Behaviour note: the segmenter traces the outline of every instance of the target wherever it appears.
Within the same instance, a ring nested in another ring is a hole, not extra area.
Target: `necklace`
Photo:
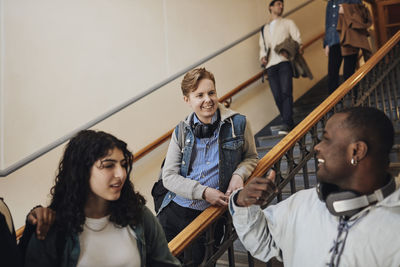
[[[108,221],[109,216],[98,219],[86,218],[84,225],[85,227],[94,232],[100,232],[104,230],[107,226],[109,223],[109,219]]]

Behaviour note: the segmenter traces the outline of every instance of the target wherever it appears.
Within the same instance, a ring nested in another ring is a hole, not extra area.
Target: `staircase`
[[[327,82],[325,77],[313,87],[305,94],[296,101],[293,106],[293,118],[296,125],[301,122],[304,118],[320,104],[323,102],[328,95],[326,87]],[[278,116],[265,127],[255,135],[257,150],[260,159],[275,145],[286,135],[277,135],[282,126],[282,121],[280,116]],[[307,187],[312,187],[316,185],[315,166],[314,160],[312,159],[307,163],[309,178],[309,183]],[[295,180],[296,190],[297,191],[305,188],[302,176],[302,171],[297,176],[299,178]],[[300,151],[299,146],[296,145],[294,149],[293,154],[295,161],[299,156],[301,152]],[[280,170],[285,177],[287,169],[287,162],[283,161]],[[307,148],[311,150],[311,141],[309,136],[307,136],[306,143]],[[284,200],[286,193],[287,190],[282,190]],[[288,184],[285,189],[288,189],[290,195],[290,185]],[[321,129],[318,134],[319,137],[323,134]]]
[[[293,109],[295,125],[299,123],[316,107],[326,99],[327,95],[327,80],[325,77],[294,103]],[[279,115],[255,135],[257,150],[260,159],[275,145],[285,136],[277,134],[282,126],[282,121]],[[400,122],[394,122],[395,136],[394,145],[390,157],[391,162],[389,171],[396,176],[400,171]],[[310,188],[315,186],[317,182],[316,175],[316,166],[313,158],[307,162],[308,181],[308,185],[305,187],[303,176],[301,171],[295,176],[294,185],[296,192],[305,188]],[[234,242],[235,258],[235,266],[249,266],[248,261],[248,253],[238,239]],[[280,267],[284,265],[273,258],[269,265],[253,258],[254,266],[265,266]],[[227,252],[217,262],[216,267],[229,266]],[[282,191],[282,199],[285,199],[291,195],[291,184],[287,184]],[[283,176],[286,176],[288,164],[283,157],[280,170]],[[293,152],[295,160],[299,157],[300,151],[297,144]],[[311,142],[310,138],[306,138],[306,146],[310,146]],[[322,135],[322,127],[318,133],[319,139]]]

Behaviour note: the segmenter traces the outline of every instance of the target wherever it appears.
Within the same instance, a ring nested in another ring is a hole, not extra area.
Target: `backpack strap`
[[[268,60],[269,54],[267,48],[265,40],[264,31],[265,25],[263,25],[260,30],[261,32],[262,37],[264,45],[264,49],[266,54],[266,56],[265,56],[268,62]],[[263,71],[261,79],[262,83],[264,83],[266,74],[266,70],[265,67],[267,66],[262,65],[261,66],[263,69]]]
[[[266,54],[266,58],[268,55],[268,53],[265,40],[264,31],[265,25],[263,25],[260,30],[261,32],[262,37],[264,45],[264,49]]]

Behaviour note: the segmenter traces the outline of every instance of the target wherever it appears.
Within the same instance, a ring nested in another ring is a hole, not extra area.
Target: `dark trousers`
[[[358,54],[351,54],[353,55],[344,56],[343,77],[345,82],[350,76],[351,76],[354,74],[357,64],[358,58]]]
[[[293,117],[293,109],[292,111],[293,103],[293,94],[292,96],[293,87],[292,78],[293,74],[292,69],[290,63],[286,61],[272,66],[267,69],[268,78],[269,82],[274,98],[276,104],[283,119],[284,124],[290,128],[294,126]]]
[[[333,93],[339,85],[339,71],[343,58],[342,59],[340,44],[336,44],[329,47],[328,64],[328,90],[329,94]]]
[[[162,210],[158,216],[159,221],[163,228],[168,242],[169,242],[178,234],[199,215],[202,211],[183,207],[177,204],[172,200],[171,203]],[[206,237],[204,233],[198,237],[195,242],[192,243],[192,258],[195,266],[198,266],[203,260],[205,253],[205,247]],[[214,239],[218,245],[219,244],[223,235],[223,226],[222,221],[217,223],[215,230]]]
[[[343,75],[344,80],[346,80],[354,73],[356,68],[358,55],[356,54],[342,57],[340,44],[337,44],[330,46],[329,50],[328,63],[328,90],[329,94],[333,93],[339,85],[339,72],[341,64],[344,58]]]

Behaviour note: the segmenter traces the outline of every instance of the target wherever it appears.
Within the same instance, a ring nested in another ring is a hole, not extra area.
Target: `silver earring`
[[[351,164],[354,166],[356,166],[358,162],[357,163],[357,159],[352,158],[351,160]]]

